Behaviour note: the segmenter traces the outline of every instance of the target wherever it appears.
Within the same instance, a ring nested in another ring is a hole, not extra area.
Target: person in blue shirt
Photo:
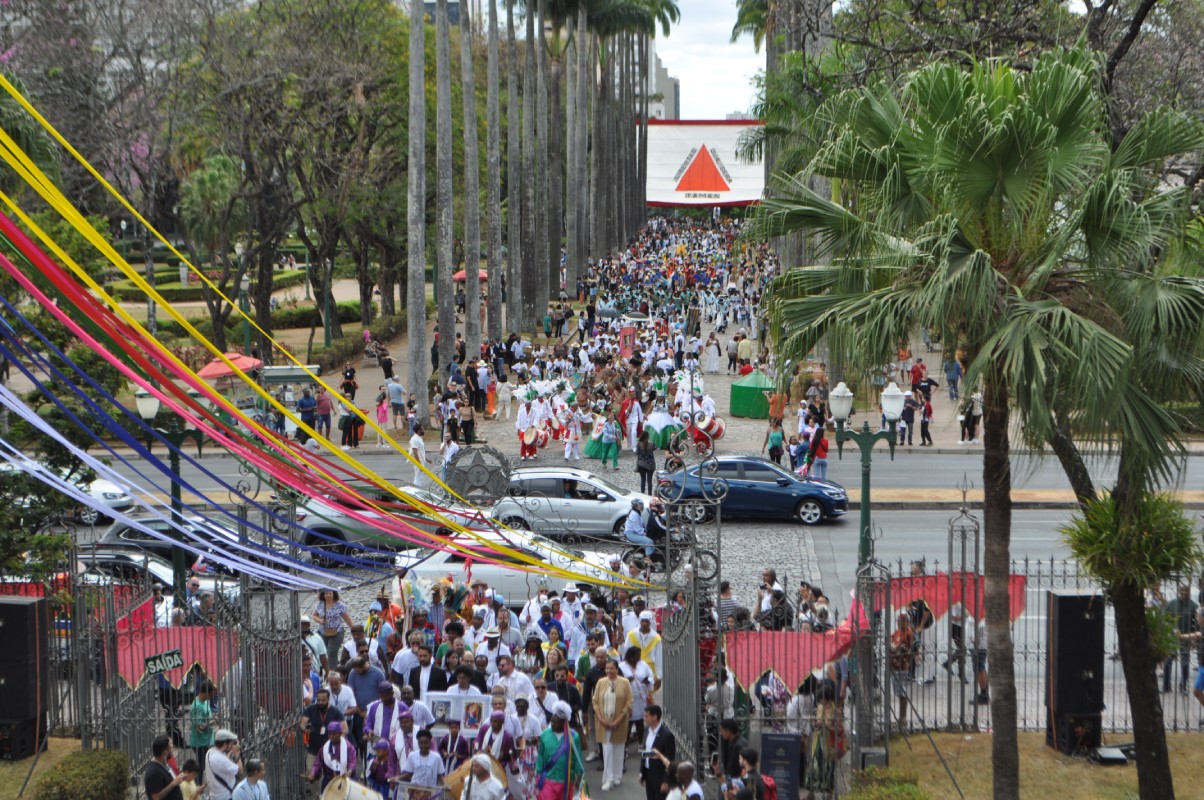
[[[624,539],[632,544],[645,545],[645,554],[651,557],[655,551],[655,541],[646,534],[643,516],[644,505],[641,499],[637,498],[631,501],[632,510],[627,516],[624,529]]]
[[[236,785],[232,795],[232,800],[270,800],[270,795],[267,784],[263,779],[266,774],[266,766],[262,760],[256,759],[251,759],[246,762],[244,779]]]

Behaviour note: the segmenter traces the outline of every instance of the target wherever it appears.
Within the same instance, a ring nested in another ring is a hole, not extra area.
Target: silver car
[[[651,496],[619,487],[602,477],[581,469],[550,467],[533,467],[516,469],[511,475],[509,494],[494,505],[492,516],[509,527],[537,531],[557,541],[571,542],[598,539],[621,539],[627,518],[632,509],[632,501],[638,498],[644,502],[646,520]]]

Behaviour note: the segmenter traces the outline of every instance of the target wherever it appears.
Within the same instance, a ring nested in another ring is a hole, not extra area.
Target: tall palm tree
[[[1011,511],[1010,425],[1018,421],[1027,439],[1040,441],[1053,423],[1052,397],[1060,391],[1075,399],[1075,413],[1087,420],[1115,420],[1125,432],[1161,431],[1160,416],[1151,404],[1114,391],[1127,382],[1133,348],[1100,320],[1111,282],[1140,278],[1135,257],[1167,243],[1165,219],[1183,199],[1181,192],[1154,192],[1138,208],[1123,188],[1123,174],[1192,145],[1184,136],[1149,136],[1113,153],[1105,126],[1097,65],[1089,53],[1073,50],[1043,55],[1027,74],[986,62],[964,68],[939,64],[915,72],[897,89],[877,88],[845,92],[817,110],[830,134],[803,174],[776,178],[780,193],[766,201],[756,227],[762,238],[799,230],[811,233],[833,264],[792,269],[775,281],[769,295],[779,358],[797,358],[827,335],[845,344],[844,360],[851,365],[881,363],[918,325],[956,330],[969,365],[966,386],[982,385],[986,596],[995,798],[1019,798],[1014,654],[1008,618]],[[842,203],[820,196],[806,185],[812,174],[840,182]]]
[[[572,178],[568,187],[574,194],[573,211],[576,223],[577,238],[570,254],[574,269],[584,269],[589,254],[587,209],[588,195],[587,151],[588,146],[589,104],[587,82],[591,76],[589,55],[592,38],[588,32],[588,11],[586,3],[580,3],[578,9],[576,51],[575,92],[577,113],[575,118]]]
[[[522,303],[514,330],[521,331],[532,330],[535,323],[537,298],[535,274],[541,269],[540,250],[537,243],[538,234],[537,189],[542,185],[537,172],[536,107],[536,57],[535,10],[529,2],[524,10],[525,22],[524,70],[523,79],[523,114],[522,125],[524,189],[523,217],[524,229],[523,250],[527,261],[536,265],[534,269],[522,269],[519,276],[523,284]]]
[[[522,268],[525,249],[526,214],[527,208],[524,195],[523,142],[520,114],[520,84],[518,68],[518,49],[516,44],[514,18],[514,0],[506,0],[507,50],[507,164],[506,179],[508,271],[506,314],[506,326],[509,331],[520,332],[524,329],[521,323],[524,298]]]
[[[446,371],[453,357],[455,338],[455,304],[452,290],[453,260],[453,210],[452,107],[450,38],[447,0],[437,0],[436,7],[436,265],[436,278],[439,300],[437,314],[439,330],[438,351],[440,371]]]
[[[534,4],[536,12],[537,39],[535,45],[536,106],[535,111],[536,183],[543,195],[543,202],[536,203],[534,264],[534,281],[533,312],[537,320],[542,317],[542,311],[550,297],[554,281],[550,271],[550,238],[551,222],[549,205],[551,201],[550,178],[549,90],[549,61],[547,52],[546,25],[546,12],[547,0],[539,0]]]
[[[418,419],[429,419],[426,385],[427,372],[426,331],[426,109],[425,82],[425,25],[423,0],[411,0],[409,26],[409,81],[407,191],[407,325],[409,368],[409,388],[416,394]]]
[[[480,283],[477,276],[480,266],[480,218],[479,157],[475,81],[472,49],[474,36],[471,25],[471,15],[461,7],[460,16],[461,70],[464,142],[464,223],[463,227],[466,277],[464,331],[466,353],[474,356],[480,353],[481,327]]]
[[[487,335],[491,337],[503,335],[501,308],[501,276],[503,268],[501,253],[502,239],[501,218],[500,120],[499,53],[497,0],[486,0],[488,4],[487,106],[487,193],[486,204],[487,226],[487,258],[489,295],[487,306]]]

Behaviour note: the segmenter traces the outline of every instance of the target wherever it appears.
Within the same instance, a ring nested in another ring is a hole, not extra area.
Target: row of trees
[[[459,27],[450,24],[447,0],[427,19],[421,1],[398,5],[386,0],[269,0],[251,5],[233,0],[104,0],[48,4],[34,0],[12,0],[0,25],[0,51],[7,69],[22,78],[43,114],[160,230],[174,232],[194,264],[208,263],[219,292],[205,293],[217,345],[223,347],[231,296],[245,273],[252,278],[255,323],[270,332],[270,299],[280,246],[295,235],[312,255],[311,285],[322,309],[329,295],[336,263],[354,267],[365,321],[375,298],[383,314],[425,308],[428,267],[433,261],[440,331],[454,331],[451,274],[462,266],[471,274],[483,258],[490,274],[485,332],[473,313],[464,321],[467,346],[474,349],[482,335],[532,329],[546,302],[560,293],[562,246],[570,293],[583,266],[627,241],[644,219],[644,165],[647,103],[648,40],[678,20],[677,0],[514,0],[458,5]],[[86,210],[115,220],[126,215],[72,159],[62,157],[55,166],[65,194]],[[414,385],[425,385],[428,341],[423,313],[408,315]],[[133,225],[126,234],[141,238],[148,277],[154,277],[151,234]],[[440,362],[449,362],[454,337],[440,337]],[[468,307],[479,307],[479,285],[467,280]],[[505,274],[508,301],[503,322],[501,276]],[[333,337],[343,332],[332,314]]]
[[[1199,3],[1104,2],[1079,15],[1046,0],[1000,3],[854,0],[834,15],[825,3],[741,0],[735,36],[750,34],[766,43],[768,61],[758,104],[765,135],[745,143],[771,165],[770,197],[759,220],[759,235],[779,242],[788,269],[770,295],[783,357],[797,357],[822,340],[849,381],[883,361],[920,326],[944,332],[946,348],[958,348],[969,367],[967,385],[981,384],[984,400],[985,558],[995,797],[1020,797],[1012,641],[1007,617],[1011,516],[1010,452],[1015,437],[1056,454],[1079,498],[1084,515],[1066,530],[1074,554],[1103,584],[1113,605],[1134,726],[1141,798],[1175,796],[1154,672],[1160,652],[1158,620],[1144,613],[1144,589],[1200,566],[1199,535],[1174,504],[1156,494],[1178,471],[1185,438],[1173,404],[1204,396],[1200,357],[1204,299],[1199,226],[1204,97],[1194,76],[1198,53],[1184,44],[1199,31]],[[1118,456],[1118,481],[1106,489],[1093,482],[1086,457],[1104,449]]]

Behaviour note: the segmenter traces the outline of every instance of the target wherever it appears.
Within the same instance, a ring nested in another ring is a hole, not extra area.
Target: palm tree
[[[39,169],[53,179],[58,178],[58,159],[53,139],[38,122],[29,115],[20,104],[9,95],[5,93],[0,99],[0,127],[33,162]],[[7,166],[0,166],[0,189],[10,195],[17,195],[25,185],[24,181]],[[19,78],[5,70],[0,72],[21,96],[29,98],[29,91]]]
[[[487,108],[487,196],[486,203],[487,225],[487,257],[489,294],[487,308],[487,334],[491,337],[504,334],[501,313],[501,287],[502,261],[500,141],[499,64],[498,22],[496,0],[486,0],[488,4]]]
[[[524,252],[531,252],[525,248],[526,217],[527,209],[524,196],[522,132],[520,117],[520,85],[518,69],[518,51],[515,37],[514,14],[514,0],[506,0],[507,36],[507,159],[507,222],[508,272],[506,314],[506,326],[509,331],[522,332],[522,311],[524,299],[522,269]]]
[[[466,286],[465,295],[464,339],[467,353],[476,356],[480,351],[481,329],[479,272],[480,266],[480,220],[479,157],[475,81],[473,66],[471,15],[462,6],[460,16],[461,70],[464,142],[464,241]]]
[[[416,394],[418,419],[429,420],[428,394],[425,389],[427,376],[426,328],[426,157],[425,38],[424,0],[411,0],[409,26],[409,83],[407,189],[407,326],[409,361],[409,388]]]
[[[588,146],[589,100],[587,85],[590,64],[589,55],[592,37],[588,34],[588,11],[585,3],[580,3],[578,9],[576,48],[577,63],[574,75],[576,116],[574,121],[573,178],[570,182],[570,189],[574,193],[572,206],[576,224],[576,246],[570,246],[570,258],[573,263],[572,270],[583,269],[588,258],[588,224],[587,217],[588,189],[587,154]]]
[[[1152,191],[1137,208],[1122,179],[1150,162],[1199,145],[1195,140],[1152,132],[1113,153],[1104,127],[1097,65],[1090,54],[1075,49],[1043,55],[1027,74],[987,62],[963,68],[939,64],[915,72],[899,87],[846,91],[817,111],[830,134],[801,175],[777,177],[780,193],[766,201],[756,227],[761,238],[797,231],[811,232],[832,265],[794,268],[775,281],[769,296],[779,359],[798,358],[825,336],[843,344],[846,364],[879,364],[917,325],[957,330],[969,367],[966,386],[982,385],[983,407],[986,606],[993,729],[993,777],[996,798],[1019,798],[1013,647],[1007,618],[1011,520],[1010,425],[1015,418],[1028,440],[1041,441],[1053,423],[1052,397],[1060,391],[1075,399],[1075,413],[1086,420],[1123,420],[1125,432],[1160,431],[1159,416],[1149,402],[1129,406],[1115,388],[1125,385],[1133,348],[1099,320],[1106,284],[1141,275],[1130,267],[1137,256],[1165,245],[1166,219],[1183,199],[1182,193]],[[817,195],[806,184],[815,175],[840,182],[842,203]]]
[[[455,340],[455,304],[452,290],[453,258],[453,206],[452,113],[450,37],[447,0],[437,0],[436,7],[436,279],[439,299],[437,313],[439,335],[438,342],[439,369],[446,372],[452,360]]]
[[[529,2],[524,12],[526,32],[522,99],[523,103],[522,127],[524,190],[523,215],[524,226],[523,251],[527,260],[536,264],[536,269],[521,269],[518,277],[523,284],[522,305],[516,318],[514,329],[520,332],[533,329],[536,317],[537,301],[535,273],[539,271],[542,262],[539,257],[537,216],[537,188],[542,185],[537,172],[536,139],[536,93],[535,11]]]

